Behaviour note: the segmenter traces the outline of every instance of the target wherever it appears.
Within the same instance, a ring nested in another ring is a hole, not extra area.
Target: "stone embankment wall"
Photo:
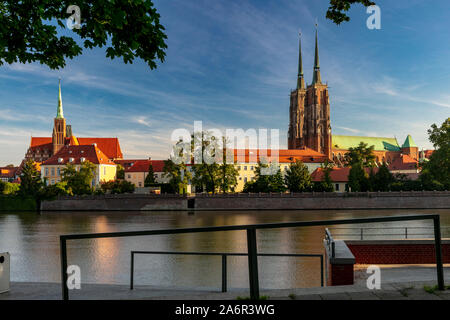
[[[189,197],[185,196],[169,195],[134,194],[116,195],[107,195],[72,197],[61,197],[53,201],[42,201],[41,206],[41,211],[131,211],[154,210],[319,210],[362,209],[446,209],[450,208],[450,191],[440,192],[391,192],[343,193],[301,193],[295,194],[291,193],[253,194],[199,195]]]

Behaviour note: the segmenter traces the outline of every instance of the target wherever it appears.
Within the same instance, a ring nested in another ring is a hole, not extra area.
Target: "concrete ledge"
[[[395,240],[344,240],[347,245],[420,245],[424,244],[427,245],[434,245],[435,240],[433,239],[397,239]],[[442,239],[441,242],[443,244],[450,244],[450,239]]]

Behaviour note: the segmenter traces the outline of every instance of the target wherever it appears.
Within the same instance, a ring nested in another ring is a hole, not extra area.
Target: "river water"
[[[442,227],[450,227],[450,210],[409,210],[289,211],[238,211],[198,212],[191,214],[186,212],[66,212],[37,214],[31,213],[0,213],[0,252],[8,251],[11,255],[11,281],[60,282],[59,235],[66,234],[148,230],[157,229],[250,224],[297,221],[341,219],[348,218],[440,213]],[[130,250],[171,251],[233,252],[246,252],[246,233],[242,231],[208,233],[85,240],[72,240],[68,242],[68,264],[80,266],[82,283],[96,283],[127,284],[130,276]],[[173,287],[198,287],[221,288],[221,257],[214,257],[152,255],[135,257],[135,285],[151,285]],[[317,258],[259,257],[260,287],[265,288],[291,288],[320,286],[320,264]],[[257,231],[259,253],[323,253],[324,227],[303,228]],[[247,257],[228,257],[228,286],[238,288],[248,287]],[[431,221],[421,221],[364,225],[364,226],[385,228],[380,232],[387,232],[392,227],[433,227]]]

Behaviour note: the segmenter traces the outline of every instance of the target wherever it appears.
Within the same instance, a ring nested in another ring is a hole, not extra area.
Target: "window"
[[[253,171],[254,170],[254,166],[251,166],[250,169],[251,170]]]
[[[61,171],[59,167],[57,169],[57,176],[59,177],[61,173]]]
[[[48,168],[45,168],[45,176],[48,176],[49,175],[49,171]]]
[[[128,175],[128,179],[131,179],[131,175],[129,173]]]
[[[51,176],[54,176],[55,174],[55,168],[51,168]]]
[[[340,185],[339,184],[335,184],[335,191],[340,191]]]
[[[246,183],[247,183],[248,180],[246,176],[244,179],[245,184]]]
[[[137,183],[139,184],[139,187],[142,187],[142,182]]]
[[[246,171],[247,170],[247,166],[244,166],[244,170]]]

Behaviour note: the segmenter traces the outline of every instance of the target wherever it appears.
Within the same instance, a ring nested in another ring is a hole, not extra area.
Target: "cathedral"
[[[419,162],[419,151],[410,134],[401,146],[395,137],[376,137],[354,136],[332,135],[330,108],[330,101],[328,85],[322,82],[319,60],[318,34],[316,29],[315,42],[315,55],[312,84],[305,85],[302,61],[301,38],[299,42],[299,53],[297,87],[291,92],[290,97],[288,144],[288,149],[303,149],[308,148],[327,156],[329,160],[339,167],[344,166],[344,158],[349,149],[356,147],[362,142],[374,147],[374,152],[377,165],[385,163],[391,168],[392,164]]]
[[[104,153],[108,159],[112,161],[123,158],[123,156],[118,138],[87,138],[77,137],[73,135],[71,126],[66,123],[66,119],[64,117],[62,101],[61,87],[61,83],[59,83],[59,90],[57,112],[53,122],[54,123],[52,135],[51,137],[31,137],[30,145],[25,156],[24,162],[30,159],[39,164],[41,164],[55,155],[65,146],[79,146],[94,145]]]

